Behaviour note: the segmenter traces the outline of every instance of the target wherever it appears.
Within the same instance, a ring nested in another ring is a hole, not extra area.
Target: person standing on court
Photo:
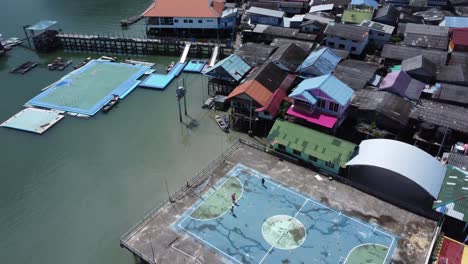
[[[233,204],[230,209],[231,214],[234,215],[234,204]]]
[[[231,195],[232,201],[235,205],[236,201],[236,193],[234,193]]]
[[[262,177],[261,182],[263,187],[264,185],[265,187],[265,178]]]

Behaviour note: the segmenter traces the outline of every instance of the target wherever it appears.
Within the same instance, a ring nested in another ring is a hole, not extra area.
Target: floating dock
[[[26,103],[30,105],[45,108],[59,110],[82,115],[91,116],[95,114],[108,102],[116,95],[120,97],[126,96],[138,85],[140,77],[151,68],[144,66],[98,60],[92,60],[84,66],[70,73]]]
[[[137,22],[143,18],[143,16],[139,15],[135,15],[137,16],[133,16],[129,18],[120,20],[120,23],[122,27],[126,27],[131,25]]]
[[[38,134],[42,134],[54,125],[60,121],[64,118],[63,112],[59,111],[52,110],[48,110],[33,108],[26,108],[19,112],[9,119],[4,122],[0,125],[1,126],[34,133]]]
[[[190,60],[187,64],[184,69],[184,72],[189,72],[200,73],[203,69],[207,63],[207,61],[205,60]]]
[[[152,74],[140,83],[139,86],[146,88],[162,90],[166,88],[176,77],[178,77],[185,67],[186,67],[187,63],[182,63],[178,62],[168,73],[169,74]]]

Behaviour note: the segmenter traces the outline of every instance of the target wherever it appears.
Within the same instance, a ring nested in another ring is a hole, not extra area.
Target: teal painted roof
[[[447,171],[444,179],[437,199],[433,205],[433,209],[439,212],[444,213],[450,216],[458,219],[465,222],[468,222],[468,197],[464,197],[468,195],[468,172],[462,170],[447,164]]]
[[[328,74],[332,72],[340,61],[340,57],[334,53],[331,49],[327,48],[322,49],[317,51],[312,52],[297,69],[297,72],[304,70],[313,65],[323,74]]]
[[[287,121],[276,120],[268,136],[269,142],[273,145],[281,144],[296,150],[300,151],[305,154],[313,156],[324,161],[329,161],[344,168],[354,152],[356,145],[350,142],[322,133],[318,131],[301,126]]]
[[[353,97],[354,91],[345,84],[332,75],[328,74],[319,77],[311,78],[303,80],[294,90],[288,97],[294,98],[300,96],[303,98],[307,98],[306,94],[310,95],[310,91],[318,88],[343,107]],[[314,100],[308,102],[314,105],[316,101],[315,97]]]
[[[251,68],[252,67],[248,64],[238,56],[234,54],[231,55],[215,64],[215,65],[203,73],[209,76],[216,77],[209,73],[214,72],[215,68],[216,69],[220,67],[224,69],[235,81],[238,81],[242,79],[245,75]]]

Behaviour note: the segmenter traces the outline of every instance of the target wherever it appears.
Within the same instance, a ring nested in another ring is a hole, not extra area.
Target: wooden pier
[[[65,51],[80,52],[91,52],[108,54],[127,55],[159,55],[180,56],[186,46],[186,42],[175,39],[160,39],[134,38],[106,35],[65,34],[61,33],[56,36],[61,46]],[[234,52],[234,48],[223,44],[204,42],[191,42],[188,54],[189,57],[204,58],[209,58],[217,45],[218,51],[221,57],[226,57]]]

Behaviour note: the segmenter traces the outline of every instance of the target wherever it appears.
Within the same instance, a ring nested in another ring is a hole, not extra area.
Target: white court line
[[[388,250],[384,260],[384,263],[382,264],[385,264],[387,260],[388,256],[390,252],[395,239],[393,236],[392,241],[389,247],[388,246]]]
[[[217,250],[229,258],[240,264],[244,264],[242,263],[218,248],[207,241],[205,240],[193,233],[181,226],[179,222],[178,227],[184,230],[193,236],[202,241],[213,248]]]
[[[307,203],[308,202],[310,201],[307,198],[306,200],[301,207],[295,214],[293,217],[293,218],[297,218],[296,217]],[[264,260],[274,247],[274,245],[272,245],[265,255],[263,257],[258,264],[261,264]],[[285,230],[283,233],[278,239],[275,244],[279,242],[279,241],[282,237],[288,230]]]
[[[201,221],[208,221],[219,218],[225,215],[229,210],[229,208],[220,215],[216,217],[205,219],[200,219],[192,217],[190,215],[210,198],[215,193],[219,190],[219,188],[223,186],[231,177],[234,178],[240,183],[241,187],[241,192],[240,196],[236,199],[236,202],[240,200],[243,194],[244,187],[242,183],[238,178],[237,176],[229,176],[227,180],[220,185],[209,197],[204,200],[203,201],[198,207],[189,214],[186,215],[186,218],[190,218],[194,220]]]
[[[344,264],[346,264],[347,260],[350,255],[356,248],[366,245],[377,245],[388,249],[387,252],[387,256],[390,249],[390,248],[384,245],[376,243],[362,243],[364,244],[360,244],[354,247],[350,250],[343,263]],[[385,263],[386,257],[385,259],[383,264]],[[338,261],[341,261],[341,257],[340,260]],[[337,263],[340,264],[340,263],[341,262]]]
[[[202,264],[196,257],[185,252],[175,247],[173,243],[171,246],[171,247],[179,252],[184,255],[192,258],[198,262],[200,264]]]

